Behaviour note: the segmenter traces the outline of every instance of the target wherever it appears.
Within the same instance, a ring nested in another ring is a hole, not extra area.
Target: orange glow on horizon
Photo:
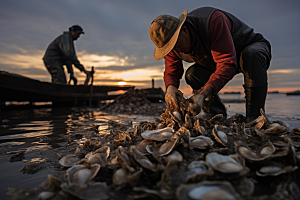
[[[118,85],[127,85],[127,83],[125,82],[118,82]]]

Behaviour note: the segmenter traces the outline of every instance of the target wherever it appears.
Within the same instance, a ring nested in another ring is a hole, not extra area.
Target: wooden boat
[[[116,91],[133,89],[135,86],[124,85],[126,86],[92,85],[73,85],[55,84],[47,82],[40,81],[16,74],[11,73],[3,71],[0,71],[0,102],[13,101],[21,102],[19,101],[40,102],[54,102],[57,104],[61,104],[80,105],[103,100],[108,100],[116,98],[119,95],[109,95],[108,92]]]

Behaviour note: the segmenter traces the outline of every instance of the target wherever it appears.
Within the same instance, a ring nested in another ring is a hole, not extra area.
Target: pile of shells
[[[187,111],[187,103],[183,100],[180,104],[180,110],[174,110],[168,105],[161,117],[154,122],[143,121],[137,126],[120,129],[112,124],[110,133],[99,135],[98,139],[101,143],[101,147],[93,151],[88,152],[84,151],[83,146],[79,146],[74,154],[66,155],[58,161],[65,171],[66,178],[62,182],[50,174],[42,186],[44,190],[40,195],[40,199],[76,197],[80,199],[181,199],[188,200],[203,199],[207,200],[220,199],[230,199],[234,200],[247,199],[263,200],[272,199],[300,199],[300,175],[299,171],[300,157],[300,128],[296,128],[290,131],[288,124],[281,121],[270,122],[262,110],[260,117],[249,123],[245,123],[245,116],[237,114],[225,120],[222,115],[217,115],[209,120],[198,117]]]
[[[130,89],[125,93],[117,97],[113,102],[109,104],[100,109],[107,112],[121,113],[140,114],[144,115],[157,116],[158,116],[165,111],[166,104],[164,103],[154,103],[150,102],[147,98],[148,90],[138,89]]]

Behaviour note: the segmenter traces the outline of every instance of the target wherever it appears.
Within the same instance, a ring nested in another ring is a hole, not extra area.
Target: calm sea
[[[70,133],[86,131],[96,126],[100,125],[102,133],[108,131],[108,121],[112,120],[125,123],[132,121],[133,126],[138,124],[141,121],[153,121],[156,116],[149,116],[131,115],[103,113],[96,108],[36,108],[32,109],[2,110],[0,118],[0,191],[1,199],[12,199],[12,197],[6,195],[8,187],[36,187],[42,183],[53,169],[49,168],[44,168],[40,170],[35,174],[24,174],[18,170],[35,159],[40,149],[51,148],[58,148],[66,141],[61,137]],[[271,121],[279,120],[287,122],[291,128],[300,127],[300,95],[296,96],[287,96],[284,94],[268,94],[266,104],[266,113]],[[225,103],[229,116],[239,113],[245,114],[245,103]],[[13,162],[9,162],[9,158],[22,150],[26,150],[25,158],[23,161]],[[244,94],[227,94],[219,96],[223,99],[244,99]],[[43,139],[43,136],[47,136],[50,140]]]

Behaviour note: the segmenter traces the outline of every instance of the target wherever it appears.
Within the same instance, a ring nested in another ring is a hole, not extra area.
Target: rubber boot
[[[265,85],[264,85],[257,87],[251,87],[244,85],[243,86],[245,91],[246,99],[246,116],[247,122],[250,122],[254,120],[258,117],[260,116],[260,109],[262,108],[264,112],[265,110],[265,102],[267,94],[268,86],[266,83]]]

